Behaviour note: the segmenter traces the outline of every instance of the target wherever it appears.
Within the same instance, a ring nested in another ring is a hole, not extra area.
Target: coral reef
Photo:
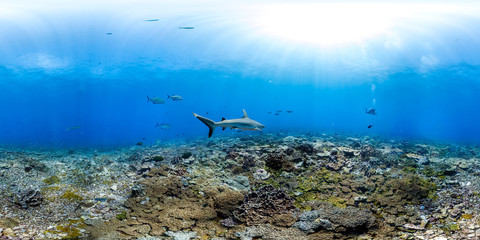
[[[214,201],[214,207],[219,217],[225,218],[229,216],[235,208],[236,208],[243,202],[244,196],[243,194],[239,192],[224,186],[221,186],[216,188],[210,188],[204,191],[206,196],[211,196]]]
[[[290,170],[294,167],[293,166],[289,161],[285,159],[285,155],[281,153],[270,153],[272,154],[268,154],[266,158],[265,163],[267,167],[273,170],[279,170],[281,169]]]
[[[377,190],[377,192],[374,196],[374,201],[380,206],[384,207],[389,206],[393,206],[404,205],[408,203],[413,203],[415,204],[422,200],[426,198],[437,189],[435,184],[430,182],[415,175],[406,173],[404,176],[397,178],[392,178],[387,180],[384,178],[379,179],[376,183],[381,186]]]
[[[148,146],[101,150],[87,150],[83,149],[46,151],[0,149],[0,239],[217,239],[473,239],[480,234],[480,173],[480,151],[477,147],[365,137],[322,134],[277,132],[253,136],[228,137],[206,141],[193,139],[186,142],[166,142]]]
[[[41,193],[38,189],[29,188],[27,189],[23,189],[19,191],[16,195],[15,203],[21,206],[22,208],[27,209],[34,206],[38,206],[42,203],[43,199],[43,197]]]
[[[190,152],[184,152],[181,156],[181,158],[185,159],[190,158],[193,154]]]
[[[225,184],[238,191],[242,191],[247,192],[250,190],[250,184],[248,178],[245,176],[237,176],[231,179],[229,178],[224,180]]]
[[[349,206],[345,208],[339,208],[328,204],[324,204],[316,210],[310,211],[306,211],[301,214],[298,222],[294,226],[307,233],[312,233],[321,230],[326,230],[338,232],[357,232],[362,233],[375,226],[375,218],[371,212],[367,210]]]
[[[195,229],[197,233],[209,232],[209,228],[205,227],[212,224],[216,226],[220,229],[223,227],[213,221],[218,217],[224,217],[229,216],[236,207],[241,204],[244,196],[239,192],[225,186],[209,187],[204,190],[201,195],[196,187],[183,181],[182,177],[176,176],[173,174],[168,176],[153,176],[140,182],[143,187],[136,186],[136,188],[143,189],[142,194],[132,194],[130,198],[126,201],[125,206],[129,209],[129,213],[123,212],[117,215],[117,219],[124,220],[120,223],[112,223],[119,225],[115,228],[124,236],[137,237],[147,233],[154,236],[160,236],[164,234],[174,234],[166,232],[167,229],[173,232],[184,231]],[[160,172],[165,175],[163,171],[152,171],[155,172]]]
[[[264,239],[287,240],[303,240],[308,239],[306,235],[300,231],[294,228],[283,228],[273,227],[269,225],[261,224],[260,225],[247,227],[244,231],[238,232],[235,235],[236,238],[242,240]]]
[[[293,205],[294,199],[281,189],[276,189],[272,186],[268,185],[246,195],[243,204],[233,212],[234,219],[247,225],[254,225],[266,223],[282,226],[290,226],[297,220],[292,214],[297,208]]]

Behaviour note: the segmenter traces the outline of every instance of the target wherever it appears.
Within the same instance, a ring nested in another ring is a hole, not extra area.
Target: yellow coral
[[[43,180],[44,183],[48,185],[50,185],[55,184],[60,182],[60,178],[58,178],[58,177],[54,175],[55,176],[52,176]]]
[[[56,226],[55,229],[45,231],[44,233],[49,233],[53,234],[58,235],[62,234],[60,239],[78,239],[81,237],[82,233],[81,234],[81,229],[85,227],[84,221],[85,220],[81,219],[76,220],[72,219],[65,222]]]
[[[65,191],[63,195],[60,197],[67,200],[75,201],[79,201],[83,200],[83,197],[79,195],[72,191],[68,190],[66,191]]]
[[[329,202],[333,204],[335,206],[340,208],[344,208],[348,205],[346,205],[346,200],[342,198],[333,196],[332,196],[326,200],[328,201],[326,202]]]

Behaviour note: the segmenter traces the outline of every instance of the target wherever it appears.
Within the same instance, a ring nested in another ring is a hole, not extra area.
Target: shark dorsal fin
[[[244,108],[243,110],[243,118],[248,118],[248,116]]]
[[[221,122],[222,121],[226,120],[223,116],[222,118]]]

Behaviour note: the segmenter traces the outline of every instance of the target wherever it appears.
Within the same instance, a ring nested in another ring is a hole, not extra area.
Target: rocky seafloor
[[[480,239],[480,225],[478,213],[480,209],[479,165],[480,147],[381,139],[369,137],[350,137],[341,135],[276,133],[257,135],[242,135],[235,137],[222,137],[117,149],[31,150],[0,147],[0,239],[138,239],[144,240],[167,239],[183,240],[194,239],[233,239],[250,240],[257,239],[284,240],[307,239]]]

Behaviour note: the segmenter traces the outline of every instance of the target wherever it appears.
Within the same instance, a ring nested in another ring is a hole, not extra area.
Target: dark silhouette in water
[[[371,108],[369,109],[365,109],[365,111],[367,114],[376,115],[376,111],[375,108]]]
[[[67,132],[71,130],[76,130],[81,129],[81,126],[69,126],[71,127],[66,127],[66,130],[64,131],[68,131]]]
[[[370,128],[369,129],[373,127],[373,125],[370,125],[366,128]]]
[[[171,127],[169,124],[165,123],[160,123],[162,124],[157,123],[155,127],[157,128],[160,127],[162,129],[170,129]]]

